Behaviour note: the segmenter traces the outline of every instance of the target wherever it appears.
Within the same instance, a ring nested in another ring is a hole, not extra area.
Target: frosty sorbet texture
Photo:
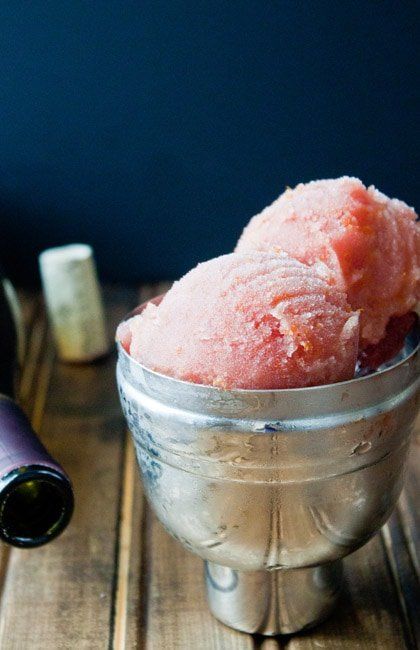
[[[310,267],[283,254],[253,252],[226,255],[200,264],[175,284],[157,307],[150,303],[143,312],[120,327],[118,335],[127,351],[138,361],[150,369],[182,380],[225,388],[275,389],[319,385],[353,378],[358,347],[359,315],[348,308],[346,295],[334,282],[333,275],[323,263]]]
[[[275,202],[253,218],[245,229],[236,248],[236,252],[263,251],[284,251],[308,265],[321,260],[333,271],[337,283],[346,293],[352,309],[361,311],[360,335],[362,349],[379,342],[385,335],[390,318],[404,315],[413,309],[419,297],[420,232],[414,210],[401,201],[388,198],[373,187],[366,188],[357,178],[344,178],[315,181],[286,190]]]

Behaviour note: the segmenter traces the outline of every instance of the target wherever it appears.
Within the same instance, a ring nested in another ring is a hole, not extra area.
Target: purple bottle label
[[[0,480],[12,472],[20,468],[35,465],[40,465],[54,470],[65,475],[63,470],[50,456],[34,432],[27,417],[15,402],[4,395],[0,395]]]

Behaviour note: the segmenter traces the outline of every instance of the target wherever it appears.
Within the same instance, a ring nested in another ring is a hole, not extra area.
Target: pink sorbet
[[[284,254],[252,252],[226,255],[200,264],[175,283],[159,305],[149,304],[142,313],[122,325],[117,334],[127,350],[138,362],[153,370],[182,380],[224,388],[263,389],[289,388],[325,384],[349,379],[354,376],[359,334],[359,315],[348,307],[345,294],[332,281],[332,272],[322,262],[310,267]]]
[[[360,368],[374,370],[386,362],[392,359],[399,353],[403,346],[406,337],[418,321],[418,315],[414,312],[410,312],[402,316],[395,316],[391,317],[387,325],[385,335],[379,343],[367,346],[362,352],[359,357]]]
[[[343,177],[338,179],[321,180],[299,185],[294,189],[287,189],[275,202],[253,218],[245,229],[236,247],[236,252],[261,251],[284,251],[309,265],[322,260],[334,271],[337,283],[345,290],[352,309],[361,311],[360,333],[362,349],[381,340],[391,317],[404,315],[413,309],[420,295],[420,231],[414,210],[401,201],[389,198],[372,187],[367,188],[356,178]]]

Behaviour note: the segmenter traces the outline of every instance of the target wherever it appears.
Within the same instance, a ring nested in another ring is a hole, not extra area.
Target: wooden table
[[[405,489],[396,511],[389,522],[369,544],[346,560],[346,586],[342,601],[332,618],[314,631],[288,638],[269,639],[237,633],[214,620],[207,609],[202,581],[201,561],[187,552],[162,529],[144,500],[131,444],[120,409],[114,380],[115,355],[96,365],[78,366],[62,365],[56,361],[41,302],[37,298],[25,297],[24,310],[30,334],[21,386],[21,400],[46,445],[68,471],[74,482],[77,505],[72,523],[60,539],[40,549],[20,550],[0,547],[0,585],[1,589],[0,646],[2,650],[102,649],[145,648],[149,649],[240,650],[285,648],[289,650],[377,648],[382,650],[420,647],[418,538],[420,527],[420,518],[415,506],[419,495],[419,475],[415,473],[415,462],[420,460],[419,436],[414,444]],[[110,336],[121,318],[138,302],[162,290],[161,286],[142,288],[140,292],[110,287],[105,291]]]

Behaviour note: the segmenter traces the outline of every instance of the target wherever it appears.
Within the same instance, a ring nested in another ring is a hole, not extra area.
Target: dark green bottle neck
[[[32,465],[15,470],[0,480],[0,539],[12,545],[20,547],[34,547],[42,545],[50,541],[59,535],[67,525],[72,515],[74,504],[72,489],[67,477],[47,467]]]

